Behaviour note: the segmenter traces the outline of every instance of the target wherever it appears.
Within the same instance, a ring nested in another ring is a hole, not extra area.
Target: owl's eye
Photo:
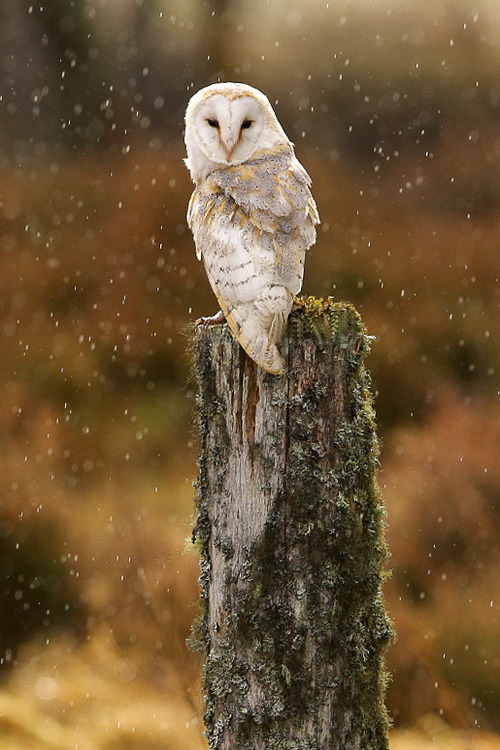
[[[241,129],[246,129],[250,128],[253,123],[253,121],[248,119],[245,119],[242,123],[241,125]]]
[[[217,128],[219,128],[219,123],[217,119],[209,118],[208,117],[207,121],[210,127]]]

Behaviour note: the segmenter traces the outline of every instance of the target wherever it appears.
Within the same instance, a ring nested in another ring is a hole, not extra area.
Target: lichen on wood
[[[288,367],[286,376],[270,376],[247,357],[224,325],[198,331],[195,346],[195,366],[199,389],[198,414],[201,445],[196,501],[197,519],[193,534],[201,549],[201,593],[204,611],[193,632],[205,654],[204,677],[206,734],[212,750],[388,750],[388,720],[384,705],[385,677],[382,655],[391,637],[391,626],[384,609],[381,592],[384,575],[383,507],[376,479],[378,449],[369,375],[363,363],[370,343],[359,315],[350,304],[310,298],[296,299],[282,347]]]

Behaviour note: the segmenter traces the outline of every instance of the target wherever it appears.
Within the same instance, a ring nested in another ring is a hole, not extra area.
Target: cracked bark
[[[385,683],[383,652],[392,634],[381,597],[384,555],[381,500],[376,481],[377,443],[368,374],[363,364],[369,345],[361,319],[352,306],[308,299],[299,300],[291,314],[283,350],[289,367],[286,376],[271,376],[251,361],[223,326],[198,330],[195,345],[195,364],[198,382],[201,449],[197,487],[197,522],[193,533],[201,548],[203,614],[194,629],[206,656],[204,670],[206,733],[212,750],[387,750],[387,718],[383,702]]]

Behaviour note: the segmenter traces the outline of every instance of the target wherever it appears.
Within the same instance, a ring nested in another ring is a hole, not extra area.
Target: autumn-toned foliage
[[[62,732],[59,747],[73,746],[87,708],[96,732],[88,747],[195,747],[200,734],[199,661],[183,644],[197,611],[197,558],[189,543],[197,451],[188,327],[199,316],[216,312],[216,305],[184,219],[191,186],[183,163],[182,112],[192,88],[218,77],[199,56],[206,37],[188,19],[164,49],[171,68],[131,59],[150,43],[160,57],[157,35],[113,37],[108,16],[99,43],[110,57],[96,57],[115,89],[109,100],[96,94],[89,111],[76,110],[77,128],[63,137],[55,101],[30,84],[28,59],[42,61],[38,32],[10,39],[14,56],[0,55],[2,73],[0,179],[0,389],[0,488],[1,712],[10,728],[25,711],[40,729],[36,747],[46,748],[42,727]],[[258,5],[244,7],[237,25],[230,9],[222,26],[233,31],[225,53],[216,58],[226,78],[244,80],[267,91],[310,175],[322,222],[317,243],[308,253],[303,293],[355,303],[373,340],[369,359],[382,448],[379,479],[387,508],[388,567],[393,573],[384,590],[398,637],[386,656],[392,676],[387,702],[397,728],[420,726],[419,742],[410,731],[398,736],[399,747],[423,747],[435,737],[454,747],[445,727],[499,730],[500,678],[500,406],[500,166],[498,65],[500,45],[486,14],[461,4],[434,3],[412,10],[337,9],[334,21],[323,5],[314,18],[301,5],[269,15],[269,37],[262,31]],[[143,733],[138,745],[118,705],[106,712],[98,702],[102,692],[132,712]],[[61,105],[64,117],[80,103],[78,85]],[[123,722],[106,744],[97,728]],[[48,69],[51,88],[62,71],[39,64],[40,76]],[[90,80],[82,70],[73,82],[85,88]],[[167,716],[155,706],[153,696],[174,712]],[[195,61],[182,62],[184,43]],[[22,3],[11,3],[13,20],[19,15]],[[62,67],[69,78],[73,68],[69,57]],[[161,725],[170,738],[160,745]],[[10,27],[1,24],[1,45]],[[168,23],[181,24],[173,12]]]

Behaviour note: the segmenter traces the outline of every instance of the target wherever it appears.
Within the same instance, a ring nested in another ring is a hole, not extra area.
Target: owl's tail
[[[285,362],[277,347],[283,335],[292,305],[292,295],[285,287],[278,285],[271,285],[254,301],[239,306],[227,311],[226,320],[233,334],[250,357],[261,367],[272,374],[281,375],[285,373],[286,367]]]

